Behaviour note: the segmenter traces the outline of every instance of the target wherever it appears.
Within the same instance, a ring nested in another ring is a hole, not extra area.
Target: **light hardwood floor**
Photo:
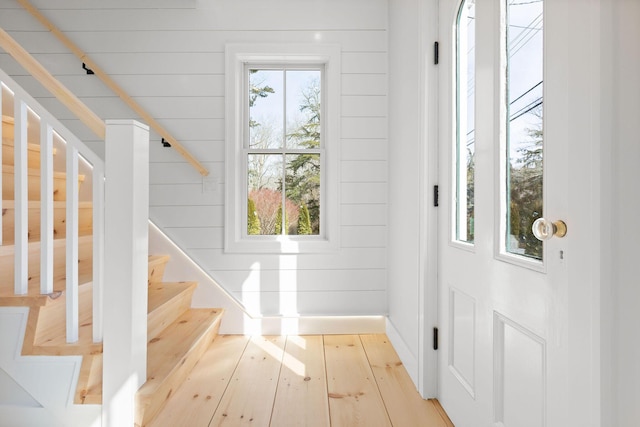
[[[187,380],[169,399],[165,407],[149,425],[154,427],[261,426],[284,427],[290,426],[325,427],[384,426],[407,427],[453,427],[437,401],[423,400],[417,392],[398,356],[385,335],[338,335],[250,337],[227,335],[218,336],[196,366]]]

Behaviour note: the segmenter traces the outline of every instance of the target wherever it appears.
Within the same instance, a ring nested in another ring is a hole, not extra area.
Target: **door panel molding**
[[[493,316],[494,328],[494,344],[493,348],[494,368],[494,422],[501,423],[506,426],[515,425],[523,427],[543,427],[547,425],[546,419],[547,385],[547,357],[546,340],[514,320],[509,318],[494,310]]]
[[[476,300],[462,291],[453,287],[449,287],[449,302],[450,306],[449,311],[451,329],[449,336],[449,347],[448,360],[449,368],[454,376],[460,383],[465,390],[475,399],[476,389],[475,391],[476,343]]]

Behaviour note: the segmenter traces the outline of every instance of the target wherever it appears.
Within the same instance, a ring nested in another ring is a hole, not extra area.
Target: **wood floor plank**
[[[269,426],[284,350],[285,338],[278,335],[278,337],[253,337],[248,344],[235,372],[210,424],[210,427],[225,426],[241,426],[264,427]]]
[[[240,359],[247,345],[248,337],[237,335],[217,336],[185,381],[154,420],[150,423],[148,427],[171,427],[183,425],[193,427],[207,427],[213,416],[222,398]]]
[[[378,334],[374,335],[362,335],[361,340],[381,394],[393,426],[420,427],[447,427],[445,421],[430,401],[422,399],[398,356],[385,334]]]
[[[428,401],[433,404],[433,405],[443,419],[445,424],[444,425],[448,427],[455,427],[454,425],[446,413],[446,412],[437,399],[429,399]]]
[[[287,341],[271,421],[271,426],[290,427],[326,427],[330,425],[323,343],[323,336],[288,336]]]
[[[368,427],[381,426],[391,426],[382,398],[379,392],[360,339],[358,335],[325,335],[324,342],[331,423],[332,427],[345,427],[364,426]]]
[[[421,400],[386,336],[364,336],[293,336],[286,338],[253,338],[244,351],[227,349],[223,352],[208,351],[189,376],[188,380],[167,402],[167,406],[150,427],[189,426],[241,426],[248,425],[261,427],[314,426],[349,427],[353,426],[436,427],[454,427],[436,400]],[[317,399],[310,399],[309,395],[321,392],[306,390],[317,386],[321,382],[313,380],[324,355],[325,360],[324,371],[317,374],[327,381],[326,392]],[[298,374],[304,370],[309,382],[315,385],[302,384]],[[248,338],[225,335],[221,340],[242,339],[246,343]],[[230,343],[216,342],[225,349]],[[325,417],[328,406],[330,423]],[[315,350],[323,340],[323,348]],[[233,375],[229,373],[235,365]]]

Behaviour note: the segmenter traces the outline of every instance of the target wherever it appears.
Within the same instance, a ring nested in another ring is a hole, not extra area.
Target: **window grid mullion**
[[[288,146],[287,145],[287,71],[286,67],[283,71],[283,104],[282,143],[283,152],[282,157],[281,186],[281,209],[282,213],[281,218],[281,230],[280,235],[285,235],[286,219],[286,154]]]

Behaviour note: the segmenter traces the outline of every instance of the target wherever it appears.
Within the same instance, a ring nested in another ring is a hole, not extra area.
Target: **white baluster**
[[[27,158],[27,106],[20,98],[16,96],[14,110],[14,180],[15,184],[14,191],[15,213],[15,265],[14,269],[15,279],[15,293],[19,295],[24,295],[28,293],[28,181]]]
[[[66,232],[66,292],[67,326],[67,342],[72,343],[78,341],[78,332],[79,328],[78,303],[79,294],[78,283],[78,149],[67,143],[66,150]]]
[[[41,212],[41,252],[40,275],[40,292],[43,294],[49,294],[53,292],[53,268],[54,264],[53,259],[53,191],[53,132],[52,128],[45,120],[41,119],[41,139],[40,143],[41,147]]]

